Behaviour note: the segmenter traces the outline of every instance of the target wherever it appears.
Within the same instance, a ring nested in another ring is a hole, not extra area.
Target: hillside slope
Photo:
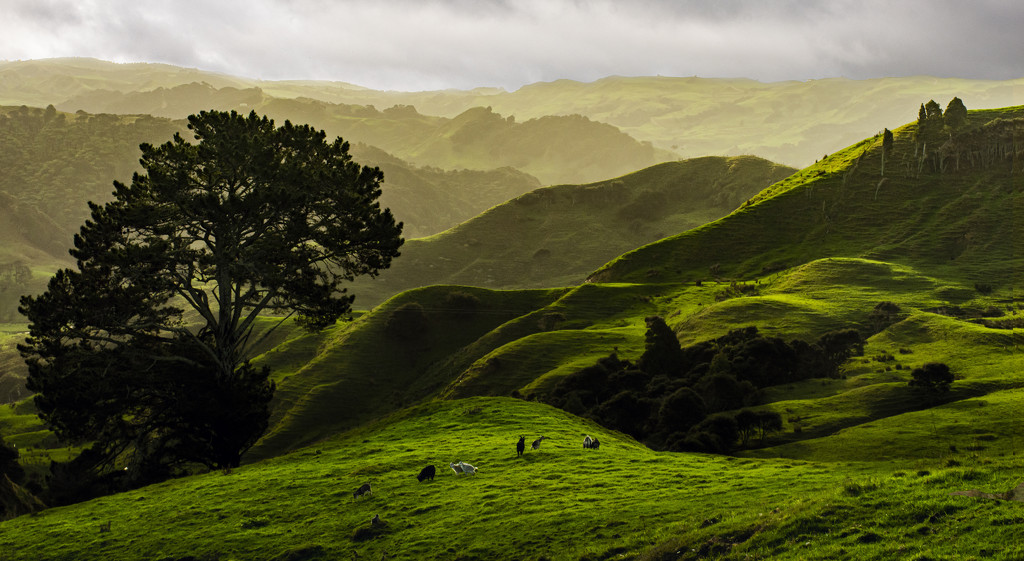
[[[765,558],[780,559],[958,557],[968,550],[1007,560],[1022,554],[1012,505],[948,495],[971,488],[1012,489],[1022,464],[1016,459],[986,457],[962,467],[943,468],[932,464],[827,464],[652,452],[621,435],[544,405],[505,398],[475,398],[417,406],[353,432],[285,456],[234,470],[184,478],[0,523],[0,544],[6,560],[109,559],[204,559],[273,560],[394,559],[628,559]],[[515,457],[517,436],[547,436],[541,448]],[[478,468],[477,474],[456,476],[447,464],[461,460]],[[579,444],[587,433],[601,438],[600,450],[583,450]],[[415,475],[426,465],[436,466],[436,478],[418,484]],[[355,500],[351,492],[368,482],[373,493]],[[376,515],[384,524],[370,526]]]
[[[538,189],[497,206],[452,229],[429,238],[408,240],[390,269],[373,279],[358,279],[352,284],[359,308],[368,308],[403,290],[434,284],[454,284],[506,289],[576,285],[598,266],[629,250],[674,233],[685,231],[724,216],[768,185],[796,171],[755,157],[709,158],[666,163],[613,179],[586,185],[563,185]]]
[[[990,121],[1009,132],[992,130],[983,150],[1009,150],[991,163],[942,172],[930,171],[935,155],[925,162],[918,155],[920,148],[915,140],[917,125],[911,124],[895,130],[893,150],[885,176],[881,173],[882,137],[869,138],[835,154],[774,185],[737,212],[724,219],[654,243],[622,256],[592,274],[590,282],[635,282],[656,277],[665,282],[711,277],[710,268],[717,265],[718,274],[727,278],[747,278],[825,257],[862,257],[911,264],[963,281],[1009,286],[1021,268],[1024,245],[1018,229],[1022,195],[1019,163],[1020,139],[1012,129],[1014,120],[1024,117],[1024,106],[1001,110],[971,111],[969,127],[980,131]],[[1009,134],[1007,148],[1000,147],[1002,134]]]
[[[404,293],[370,313],[351,333],[378,343],[346,348],[347,360],[367,364],[398,349],[380,347],[385,327],[400,306],[418,304],[423,310],[421,329],[430,333],[432,344],[449,350],[417,358],[416,372],[431,373],[432,386],[419,397],[458,398],[480,395],[521,395],[544,400],[561,378],[611,353],[635,361],[644,350],[645,317],[661,314],[686,346],[719,337],[738,327],[755,326],[765,335],[812,342],[827,331],[852,327],[868,338],[864,356],[844,364],[839,378],[807,381],[767,389],[761,407],[779,412],[784,420],[783,432],[764,443],[770,453],[810,459],[831,450],[829,459],[864,459],[878,448],[832,447],[829,438],[854,427],[863,427],[860,438],[893,440],[884,427],[904,424],[941,432],[944,426],[919,427],[927,418],[914,414],[923,406],[920,394],[907,386],[911,370],[928,362],[946,362],[959,377],[952,392],[935,404],[955,410],[961,404],[990,395],[1008,404],[1018,403],[1020,386],[1019,332],[1021,245],[1014,215],[1019,205],[1021,171],[1010,158],[956,171],[893,165],[913,153],[914,126],[897,129],[887,176],[880,178],[880,139],[868,139],[768,188],[742,209],[718,221],[644,247],[615,260],[584,283],[468,338],[445,323],[445,316],[460,309],[441,304],[466,287],[440,287]],[[1008,445],[1018,438],[1002,421],[1005,410],[994,407],[973,412],[974,429]],[[316,422],[351,423],[345,410],[327,411],[335,399],[308,384],[302,401],[327,414]],[[340,367],[319,381],[336,393],[365,384],[369,373]],[[1019,115],[1021,108],[971,113],[973,130],[993,132]],[[892,445],[889,457],[934,458],[947,443],[930,446]],[[881,302],[893,302],[901,312],[887,324],[877,324],[870,313]],[[480,311],[496,307],[499,293],[481,292],[474,292]],[[961,445],[969,445],[973,433],[958,433],[954,414],[945,421]],[[399,406],[373,393],[356,392],[386,409]],[[298,413],[287,424],[300,427],[308,423]],[[803,445],[820,438],[821,446]]]

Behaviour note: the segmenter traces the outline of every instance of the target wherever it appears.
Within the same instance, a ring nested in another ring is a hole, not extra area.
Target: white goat
[[[478,469],[471,465],[461,461],[455,462],[449,464],[451,468],[455,473],[457,475],[463,473],[474,475]]]

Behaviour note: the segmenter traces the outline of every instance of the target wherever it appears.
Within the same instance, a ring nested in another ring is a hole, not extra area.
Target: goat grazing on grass
[[[433,481],[436,471],[434,465],[428,465],[421,470],[417,477],[419,482],[423,482],[424,480],[428,480]]]
[[[358,498],[364,495],[368,494],[372,494],[370,484],[366,483],[359,487],[353,494],[353,498]]]
[[[588,435],[584,438],[583,444],[583,448],[585,449],[589,449],[592,447],[593,439]]]
[[[597,438],[593,438],[592,443],[590,448],[595,450],[599,448],[600,447],[600,443],[598,439]]]
[[[476,469],[475,467],[469,464],[460,461],[458,462],[454,462],[449,464],[452,470],[458,475],[462,473],[466,473],[471,475],[475,475]]]
[[[517,456],[522,456],[524,452],[525,448],[525,436],[520,436],[520,437],[517,443]]]
[[[536,440],[532,442],[531,448],[534,450],[539,450],[540,447],[542,442],[546,437],[542,436]]]

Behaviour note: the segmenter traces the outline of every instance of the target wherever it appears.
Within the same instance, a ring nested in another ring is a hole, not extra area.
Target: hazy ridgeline
[[[181,118],[200,109],[259,108],[272,98],[282,100],[276,107],[302,108],[306,121],[348,138],[354,133],[335,132],[324,118],[346,106],[389,108],[398,105],[413,106],[420,114],[454,118],[474,107],[490,107],[495,112],[522,122],[547,116],[579,114],[597,122],[610,124],[636,139],[680,157],[754,155],[801,168],[828,153],[906,120],[906,109],[928,99],[946,100],[958,95],[971,109],[1004,107],[1019,104],[1022,81],[971,80],[922,76],[863,80],[833,79],[763,83],[746,79],[643,77],[611,77],[588,83],[565,80],[527,85],[513,92],[492,88],[415,92],[377,91],[342,82],[259,81],[155,64],[118,65],[89,59],[59,59],[44,61],[0,63],[0,104],[54,105],[67,111],[142,113]],[[415,163],[450,168],[446,160],[420,162],[414,157],[418,149],[393,136],[394,126],[373,133],[388,140],[357,139],[379,146]],[[644,164],[613,173],[548,179],[530,171],[545,183],[583,183],[643,168]],[[568,173],[573,164],[567,160],[556,173]],[[452,157],[435,150],[431,157]],[[265,111],[275,114],[270,104]]]

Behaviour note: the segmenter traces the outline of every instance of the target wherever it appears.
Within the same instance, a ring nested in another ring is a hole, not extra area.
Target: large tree
[[[74,240],[75,268],[58,271],[43,295],[23,298],[21,310],[30,322],[30,337],[20,349],[30,369],[28,382],[43,420],[64,440],[94,443],[90,456],[93,472],[121,464],[138,470],[142,478],[155,479],[177,463],[201,463],[213,468],[231,468],[265,430],[273,387],[265,371],[248,364],[255,342],[254,331],[259,315],[295,316],[309,330],[328,326],[349,311],[353,298],[342,285],[358,275],[373,275],[388,266],[402,244],[401,225],[378,202],[382,172],[354,163],[342,138],[328,143],[324,132],[286,122],[280,127],[254,113],[203,112],[188,119],[195,142],[177,136],[161,146],[141,145],[143,174],[135,174],[129,186],[115,181],[114,200],[102,206],[90,202],[91,216]]]

